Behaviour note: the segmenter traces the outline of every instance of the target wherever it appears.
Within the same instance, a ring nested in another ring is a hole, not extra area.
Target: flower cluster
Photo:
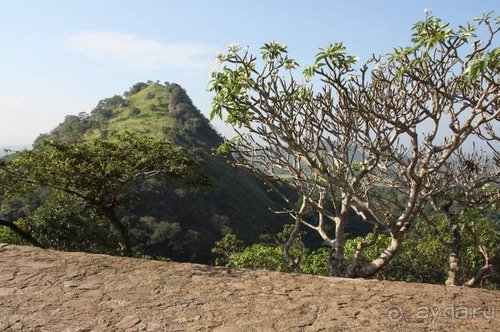
[[[215,55],[216,63],[218,64],[222,64],[224,62],[225,58],[224,54],[221,52],[217,52]]]
[[[240,44],[235,43],[231,43],[228,47],[228,50],[231,52],[239,52],[237,51],[241,50],[241,48]]]

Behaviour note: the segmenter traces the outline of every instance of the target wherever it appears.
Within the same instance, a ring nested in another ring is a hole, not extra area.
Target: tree
[[[432,225],[424,218],[416,222],[409,235],[402,245],[398,253],[385,268],[371,277],[376,279],[399,281],[441,284],[449,277],[448,243],[442,240],[448,233],[448,221],[440,215],[434,213]],[[292,225],[286,225],[283,231],[276,237],[277,243],[270,242],[254,244],[244,248],[233,244],[239,240],[231,234],[224,236],[221,241],[217,242],[212,251],[223,257],[218,263],[230,267],[234,267],[289,272],[296,272],[319,275],[329,275],[330,249],[326,246],[311,252],[302,241],[300,234],[295,238],[294,251],[295,264],[287,263],[280,247],[282,241],[287,241],[282,236],[289,232]],[[475,236],[469,232],[464,232],[461,238],[461,251],[459,268],[463,275],[474,276],[478,271],[478,267],[484,266],[484,257],[476,248],[477,239],[486,247],[491,249],[499,247],[500,236],[493,228],[492,224],[484,220],[474,219]],[[391,241],[391,237],[386,235],[379,235],[376,244],[367,248],[357,259],[367,263],[379,256]],[[476,285],[491,289],[500,289],[500,268],[492,264]],[[374,234],[370,234],[365,237],[359,237],[346,240],[344,253],[346,264],[350,264],[353,260],[359,244],[370,240]]]
[[[120,235],[124,253],[132,256],[132,248],[127,224],[122,221],[118,211],[133,199],[134,184],[147,177],[162,177],[168,179],[180,179],[191,185],[203,185],[208,183],[208,179],[202,174],[196,160],[168,141],[134,135],[127,133],[111,141],[97,140],[79,143],[73,145],[54,141],[45,141],[36,149],[19,153],[13,158],[2,165],[0,172],[13,181],[28,186],[42,187],[62,192],[78,199],[93,208],[101,216],[105,217]]]
[[[239,239],[233,234],[229,233],[224,235],[222,239],[216,242],[214,247],[211,250],[212,253],[218,257],[215,260],[215,265],[226,265],[229,261],[229,257],[233,254],[238,252],[242,250],[243,242]]]
[[[261,48],[261,62],[246,49],[231,44],[227,54],[217,53],[217,58],[223,65],[218,72],[213,72],[209,88],[214,94],[211,117],[220,116],[236,130],[237,136],[220,147],[219,151],[229,153],[229,161],[250,170],[262,178],[288,205],[281,213],[289,214],[295,221],[295,226],[304,225],[317,232],[331,249],[330,274],[334,276],[365,277],[373,275],[385,267],[398,251],[416,218],[428,205],[435,191],[434,180],[454,153],[473,137],[491,142],[499,140],[492,128],[499,121],[498,96],[498,74],[500,66],[500,48],[493,48],[493,40],[498,31],[498,23],[493,23],[488,13],[471,24],[453,29],[436,17],[430,16],[414,25],[412,47],[398,48],[386,56],[374,56],[364,64],[357,66],[357,57],[348,54],[341,43],[328,45],[317,54],[314,64],[303,71],[306,81],[296,78],[297,62],[288,56],[286,46],[271,41]],[[363,220],[372,225],[374,235],[358,244],[352,260],[347,267],[344,260],[345,238],[344,231],[350,209],[354,209]],[[360,259],[368,248],[377,244],[378,236],[382,232],[390,236],[389,245],[370,261]],[[291,188],[300,198],[298,204],[282,188]],[[475,31],[483,26],[484,40],[476,38]],[[314,210],[315,218],[306,218],[306,211]]]
[[[127,97],[135,94],[148,87],[149,86],[147,83],[139,82],[135,84],[128,90],[129,91],[124,92],[124,96]]]
[[[293,272],[292,268],[284,259],[279,246],[262,244],[257,243],[250,246],[239,252],[234,252],[229,255],[226,266],[236,268],[241,268],[260,269],[283,272]]]
[[[500,238],[498,234],[485,237],[480,235],[481,213],[499,204],[500,194],[499,188],[493,186],[499,182],[500,166],[500,154],[495,150],[492,161],[481,152],[475,151],[467,153],[458,150],[442,168],[440,173],[434,178],[434,189],[431,195],[431,203],[434,210],[446,220],[448,234],[443,235],[435,221],[440,218],[428,218],[425,214],[421,215],[435,231],[436,237],[447,247],[449,254],[449,270],[446,285],[456,285],[475,286],[491,271],[500,253]],[[461,268],[461,253],[465,250],[464,237],[469,237],[484,259],[484,264],[478,268],[476,272],[466,280],[467,276]]]
[[[19,219],[19,224],[23,229],[34,237],[45,247],[66,251],[80,251],[113,254],[119,253],[120,244],[118,234],[112,230],[108,221],[93,208],[80,199],[72,195],[67,194],[61,191],[51,190],[42,196],[43,198],[41,203],[27,215]]]
[[[25,211],[18,211],[13,215],[0,210],[0,226],[5,227],[18,236],[23,240],[35,246],[40,247],[44,246],[28,232],[23,229],[24,228],[18,226],[16,222],[19,218],[25,215]],[[8,177],[5,173],[0,171],[0,208],[3,204],[3,203],[9,199],[9,191],[14,191],[11,189],[16,188],[20,192],[22,192],[21,188],[18,183],[12,181],[13,179]],[[5,167],[5,159],[0,159],[0,168]],[[26,210],[24,209],[15,209],[18,210]]]

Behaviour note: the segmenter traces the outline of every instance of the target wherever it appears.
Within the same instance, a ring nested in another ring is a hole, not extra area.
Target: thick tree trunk
[[[343,218],[335,218],[335,238],[334,251],[330,263],[330,275],[334,277],[338,277],[343,276],[344,265],[344,245],[345,241],[344,236],[344,222]]]
[[[15,223],[6,221],[4,220],[0,220],[0,226],[4,226],[10,229],[18,235],[23,239],[33,245],[37,247],[44,248],[32,235],[26,232],[17,226]]]
[[[498,260],[499,251],[500,249],[498,248],[491,254],[486,247],[482,245],[479,245],[479,250],[483,256],[485,261],[484,265],[477,271],[475,275],[462,285],[469,287],[474,287],[478,285],[487,275],[487,273],[493,269],[494,265]]]
[[[345,223],[347,219],[348,212],[350,204],[351,204],[352,198],[349,194],[342,193],[341,198],[341,210],[339,215],[334,219],[335,223],[335,235],[334,252],[330,262],[330,275],[336,277],[345,276],[344,261],[345,232]]]
[[[451,240],[449,246],[449,268],[448,277],[444,284],[447,286],[456,286],[460,285],[460,259],[459,252],[461,244],[460,232],[458,226],[455,221],[449,219],[450,235]]]
[[[106,216],[113,226],[119,233],[122,239],[122,243],[124,247],[124,255],[129,257],[133,256],[130,238],[127,226],[121,222],[117,216],[114,208],[105,208],[104,211]]]
[[[371,262],[365,264],[360,266],[354,271],[352,271],[352,275],[348,276],[353,278],[360,277],[366,278],[372,276],[384,267],[385,267],[398,251],[402,241],[402,236],[399,235],[395,236],[393,234],[390,244],[379,257]]]
[[[350,278],[354,277],[355,276],[357,272],[356,272],[361,263],[361,255],[364,249],[365,249],[373,245],[377,242],[378,238],[378,226],[374,226],[374,234],[373,238],[364,240],[358,243],[356,250],[353,257],[352,262],[349,266],[346,271],[346,276]]]
[[[478,285],[492,267],[493,265],[489,263],[487,263],[479,269],[473,277],[463,284],[463,286],[470,287],[474,287]]]
[[[405,209],[391,228],[391,243],[379,256],[379,257],[370,262],[358,266],[349,271],[349,277],[355,278],[360,277],[366,278],[372,276],[382,269],[387,265],[397,252],[404,238],[409,226],[408,222],[409,222],[417,204],[418,195],[421,185],[420,181],[412,180],[408,201]]]

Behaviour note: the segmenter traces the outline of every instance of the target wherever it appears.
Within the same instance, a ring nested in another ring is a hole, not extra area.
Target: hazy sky
[[[156,80],[180,83],[185,88],[197,107],[208,115],[211,95],[206,91],[208,80],[207,72],[214,66],[214,54],[219,50],[225,51],[228,44],[235,42],[245,45],[256,51],[263,43],[273,39],[288,44],[290,55],[304,65],[309,64],[318,48],[331,42],[342,41],[347,45],[349,52],[365,59],[373,53],[387,53],[394,47],[409,44],[411,24],[424,18],[424,9],[431,9],[434,14],[455,24],[460,24],[491,9],[499,14],[500,1],[418,1],[414,0],[374,1],[294,1],[239,1],[195,1],[183,0],[169,1],[126,0],[6,1],[0,1],[0,146],[30,144],[41,132],[47,132],[63,120],[65,115],[91,110],[100,99],[122,93],[138,81]],[[215,126],[223,133],[228,131],[218,122]]]

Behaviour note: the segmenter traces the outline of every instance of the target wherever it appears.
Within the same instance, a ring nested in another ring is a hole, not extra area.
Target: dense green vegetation
[[[263,269],[284,272],[296,272],[328,276],[330,274],[329,261],[331,254],[330,249],[324,246],[312,251],[304,242],[304,231],[299,232],[295,237],[290,251],[296,262],[295,266],[289,264],[284,258],[282,252],[282,245],[292,229],[291,225],[286,225],[282,232],[278,233],[274,241],[263,242],[244,247],[239,239],[234,234],[229,234],[220,240],[212,250],[218,257],[215,264],[238,268]],[[386,268],[373,277],[378,279],[443,284],[448,276],[448,251],[446,245],[439,238],[448,238],[445,219],[436,217],[437,228],[432,228],[423,221],[418,222],[396,257],[390,262]],[[483,258],[477,249],[471,231],[464,228],[462,232],[464,244],[460,262],[461,278],[466,279],[474,275],[476,270],[483,264]],[[478,237],[488,250],[495,250],[500,244],[500,234],[491,223],[492,219],[481,219],[482,215],[472,214],[468,218],[480,218],[476,224]],[[386,235],[381,235],[373,246],[363,253],[362,260],[370,261],[382,252],[390,241],[390,237]],[[492,289],[500,289],[500,263],[496,261],[493,269],[488,272],[488,276],[482,280],[480,286]],[[374,237],[371,233],[366,237],[353,238],[346,241],[346,258],[348,262],[352,261],[359,243]]]
[[[165,139],[181,148],[184,153],[197,160],[203,173],[210,178],[211,186],[196,188],[171,179],[164,180],[159,176],[150,176],[127,185],[126,204],[119,204],[116,208],[117,219],[129,228],[132,252],[155,257],[166,257],[179,261],[212,262],[210,250],[216,241],[229,232],[235,233],[247,243],[256,242],[262,233],[272,233],[280,229],[286,219],[269,212],[268,208],[277,204],[266,191],[265,187],[250,174],[233,168],[222,159],[213,156],[212,151],[222,140],[202,114],[193,105],[184,90],[177,84],[148,82],[136,84],[122,96],[115,96],[101,101],[89,114],[83,112],[77,116],[67,116],[63,122],[51,132],[40,136],[35,143],[33,152],[17,155],[19,162],[26,156],[39,157],[39,166],[45,169],[38,173],[38,180],[47,180],[45,184],[55,185],[49,169],[65,162],[67,169],[59,168],[58,172],[67,173],[67,178],[60,177],[58,185],[70,186],[74,189],[93,179],[92,174],[98,171],[99,159],[106,165],[106,146],[111,161],[113,154],[116,160],[114,172],[123,176],[126,170],[125,165],[134,158],[131,147],[120,143],[118,137],[124,136],[144,137],[150,146],[137,146],[137,157],[153,155],[150,148],[156,145],[158,161],[168,162],[169,156],[159,154],[166,145]],[[28,231],[45,246],[66,250],[120,253],[122,249],[119,232],[108,224],[105,216],[83,200],[70,194],[51,190],[46,186],[33,191],[11,186],[9,192],[1,202],[0,219],[11,221]],[[0,227],[0,241],[17,242],[22,240],[4,227]],[[69,152],[72,156],[54,153],[59,149]],[[53,153],[47,154],[45,163],[42,157],[44,151]],[[17,159],[14,154],[8,159]],[[30,161],[25,158],[25,167]]]
[[[113,140],[104,140],[98,139],[74,143],[68,143],[45,140],[39,143],[36,149],[20,152],[5,162],[0,171],[1,180],[8,183],[1,191],[14,196],[20,191],[42,188],[63,193],[74,199],[79,199],[100,216],[106,219],[120,235],[124,254],[132,255],[132,245],[127,224],[122,221],[119,211],[127,209],[131,201],[137,199],[133,187],[149,178],[156,177],[161,180],[181,180],[194,186],[208,185],[210,183],[207,177],[201,173],[199,164],[183,150],[166,140],[159,140],[127,133],[113,137]],[[13,182],[16,186],[8,186]]]

